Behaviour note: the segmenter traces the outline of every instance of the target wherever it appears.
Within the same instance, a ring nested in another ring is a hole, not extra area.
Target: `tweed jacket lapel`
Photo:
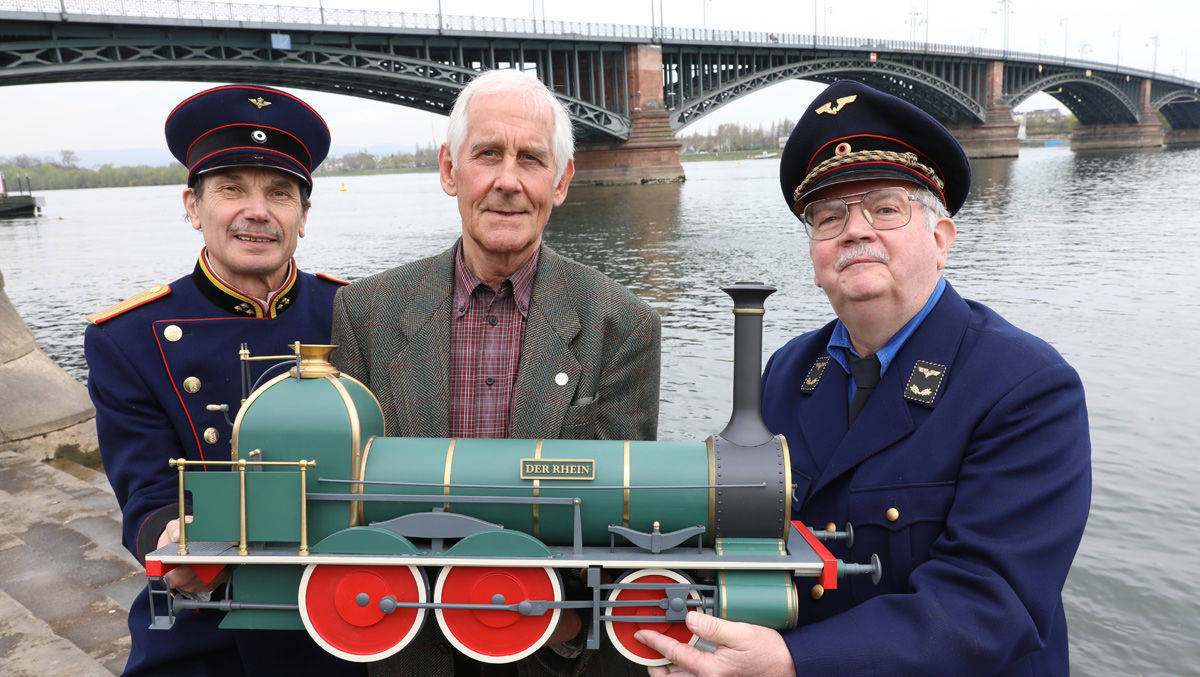
[[[534,282],[510,413],[510,437],[525,439],[555,438],[559,436],[567,409],[571,405],[582,371],[580,362],[569,348],[582,327],[572,302],[571,284],[561,269],[561,256],[543,244]],[[566,374],[567,381],[560,385],[561,374]]]
[[[393,391],[401,394],[399,412],[406,435],[416,437],[446,437],[449,431],[449,360],[453,281],[456,244],[434,259],[424,277],[414,286],[412,297],[398,321],[397,346],[385,346],[385,354],[394,354],[389,370]]]

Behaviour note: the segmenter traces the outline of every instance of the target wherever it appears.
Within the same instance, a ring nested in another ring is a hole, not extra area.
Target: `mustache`
[[[520,212],[526,211],[526,208],[518,200],[512,199],[497,199],[485,204],[484,208],[491,211]]]
[[[858,243],[853,245],[840,256],[836,262],[834,270],[841,271],[853,261],[858,259],[871,258],[883,263],[890,263],[890,257],[886,252],[875,249],[864,243]]]
[[[228,235],[233,236],[243,235],[254,237],[270,238],[278,240],[282,238],[282,232],[279,228],[271,226],[259,226],[243,223],[234,223],[227,229]]]

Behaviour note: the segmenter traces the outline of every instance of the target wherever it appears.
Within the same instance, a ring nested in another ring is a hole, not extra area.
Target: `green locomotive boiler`
[[[632,637],[643,627],[695,642],[682,620],[689,609],[784,630],[799,622],[796,577],[815,579],[828,590],[845,574],[880,575],[879,563],[848,564],[832,558],[820,541],[853,538],[853,530],[816,532],[791,520],[791,467],[785,439],[769,434],[758,415],[763,302],[774,289],[757,283],[739,283],[724,289],[735,299],[734,413],[724,431],[699,442],[388,438],[378,401],[362,383],[340,374],[326,359],[334,346],[296,346],[296,355],[242,359],[286,359],[289,368],[250,393],[234,420],[231,461],[218,463],[177,460],[181,513],[190,503],[193,520],[180,530],[180,540],[147,556],[154,627],[169,628],[180,609],[210,608],[226,611],[222,628],[304,629],[328,652],[352,661],[376,661],[404,649],[432,615],[451,645],[477,660],[501,664],[526,657],[546,643],[564,609],[577,609],[588,621],[587,647],[598,648],[602,631],[624,656],[643,665],[662,665],[667,660]],[[159,577],[183,564],[209,582],[226,567],[231,575],[223,598],[201,601],[178,595]]]

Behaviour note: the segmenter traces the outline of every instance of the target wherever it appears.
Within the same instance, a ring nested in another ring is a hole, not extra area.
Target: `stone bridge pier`
[[[1004,63],[999,61],[993,61],[987,65],[985,84],[985,99],[987,104],[986,121],[981,124],[950,127],[950,130],[959,141],[969,158],[1017,157],[1019,148],[1018,132],[1019,126],[1012,116],[1012,109],[1005,101],[1003,88],[1004,82]]]
[[[1183,148],[1200,146],[1200,128],[1186,128],[1182,129],[1173,129],[1167,130],[1164,134],[1164,144],[1168,147],[1176,147]]]
[[[0,271],[0,449],[17,451],[39,460],[61,457],[90,464],[100,461],[94,421],[94,410],[85,388],[54,363],[34,342],[34,337],[5,294],[3,276]]]
[[[573,183],[579,185],[596,185],[679,182],[685,179],[679,156],[681,143],[675,138],[663,100],[662,48],[656,44],[634,44],[627,47],[628,79],[632,130],[628,141],[580,144],[575,153],[576,174]],[[617,91],[615,86],[608,91]]]
[[[1082,125],[1076,128],[1070,137],[1070,144],[1073,151],[1159,148],[1164,145],[1165,134],[1157,114],[1151,103],[1151,81],[1147,79],[1141,82],[1138,99],[1139,108],[1137,124],[1097,125]]]

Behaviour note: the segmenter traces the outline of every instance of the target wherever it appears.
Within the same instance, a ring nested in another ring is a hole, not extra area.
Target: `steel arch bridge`
[[[1200,129],[1200,83],[1104,64],[950,45],[838,37],[488,18],[169,0],[0,0],[0,85],[113,80],[253,81],[357,96],[447,114],[458,91],[479,70],[514,66],[537,73],[567,106],[581,142],[625,142],[634,136],[634,119],[639,112],[661,106],[669,116],[669,130],[674,132],[741,97],[790,78],[827,82],[851,77],[918,104],[950,127],[987,125],[1036,92],[1048,92],[1074,113],[1082,125],[1135,124],[1157,110],[1174,130]]]

